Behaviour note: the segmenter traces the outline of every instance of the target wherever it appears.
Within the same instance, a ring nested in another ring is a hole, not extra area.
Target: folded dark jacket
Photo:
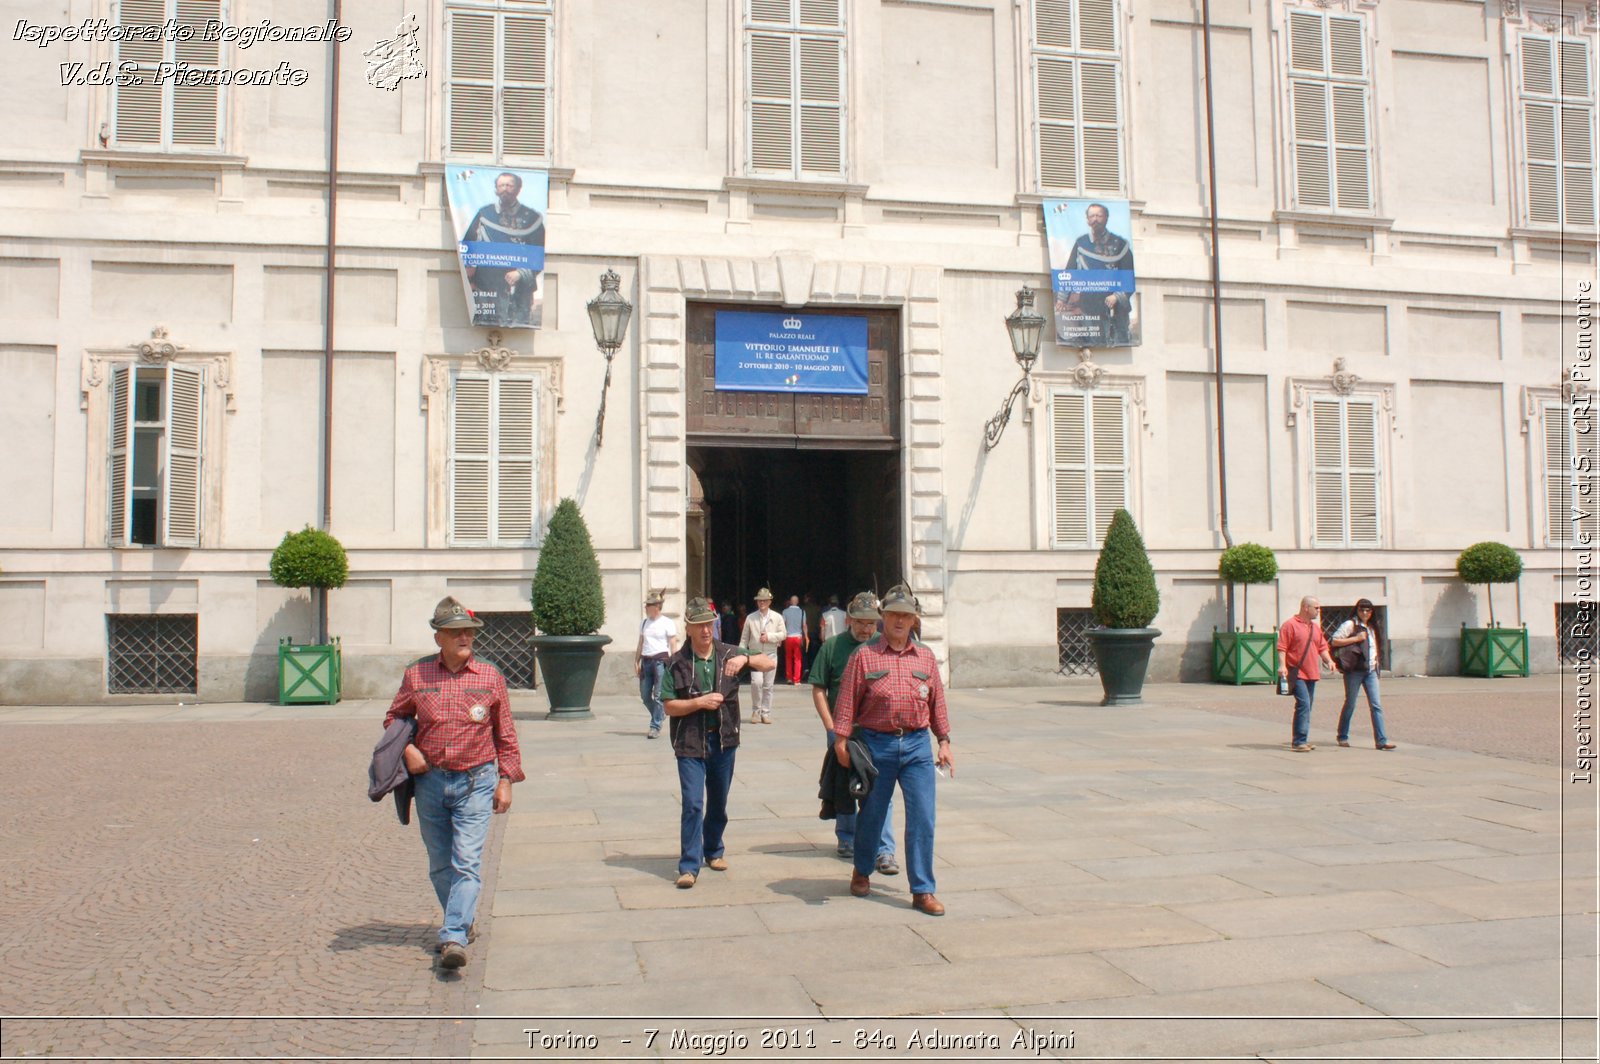
[[[840,815],[852,815],[856,813],[859,803],[871,792],[877,772],[865,744],[854,738],[846,741],[852,765],[847,769],[840,764],[832,746],[826,752],[819,779],[819,797],[822,803],[819,813],[819,819],[834,819]]]
[[[410,810],[414,794],[414,781],[405,764],[404,749],[411,743],[415,730],[415,719],[405,717],[393,719],[374,748],[369,770],[369,798],[376,803],[387,794],[393,793],[398,820],[405,826],[410,823]]]

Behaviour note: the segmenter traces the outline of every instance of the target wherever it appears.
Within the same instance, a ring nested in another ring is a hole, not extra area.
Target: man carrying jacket
[[[401,685],[383,722],[386,729],[396,718],[415,718],[415,736],[403,753],[415,786],[415,807],[429,861],[429,876],[444,914],[439,935],[441,968],[454,969],[464,967],[481,886],[480,867],[492,814],[510,811],[513,783],[525,779],[505,679],[496,666],[473,657],[474,635],[484,624],[452,596],[438,603],[431,620],[440,654],[421,659],[405,670]]]
[[[668,659],[661,694],[670,723],[670,737],[678,767],[681,796],[680,855],[676,887],[687,890],[695,885],[702,863],[716,871],[726,870],[723,835],[728,820],[727,807],[739,737],[738,675],[745,666],[764,674],[776,669],[776,658],[715,641],[711,631],[716,615],[705,598],[691,598],[684,614],[689,641]]]

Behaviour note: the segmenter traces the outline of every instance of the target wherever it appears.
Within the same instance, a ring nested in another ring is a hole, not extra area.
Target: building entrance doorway
[[[858,590],[882,591],[905,578],[900,413],[899,310],[812,306],[787,310],[797,328],[822,316],[863,318],[867,325],[867,391],[857,394],[719,390],[716,373],[717,320],[720,311],[762,309],[751,305],[690,303],[687,308],[686,404],[687,460],[693,473],[687,534],[688,594],[708,593],[719,605],[750,608],[755,590],[770,586],[781,609],[790,595],[810,595],[820,608],[835,594],[843,605]]]
[[[791,595],[809,595],[825,608],[829,595],[838,595],[842,606],[858,590],[882,591],[903,579],[899,454],[891,451],[700,446],[690,444],[687,457],[703,492],[699,512],[703,590],[718,603],[751,608],[754,592],[765,585],[773,591],[780,609]]]

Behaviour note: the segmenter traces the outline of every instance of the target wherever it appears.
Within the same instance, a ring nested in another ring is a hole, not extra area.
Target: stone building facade
[[[277,641],[311,637],[311,601],[268,580],[268,556],[285,531],[320,525],[325,464],[332,530],[351,553],[351,582],[328,598],[350,694],[387,694],[403,662],[428,649],[431,604],[451,592],[518,637],[544,520],[563,495],[580,500],[601,559],[613,646],[603,683],[622,689],[645,589],[745,600],[763,582],[785,595],[910,581],[925,606],[924,633],[956,686],[1045,683],[1073,669],[1100,535],[1116,504],[1133,512],[1162,588],[1156,678],[1204,678],[1213,628],[1227,624],[1219,498],[1202,8],[1198,0],[661,0],[611,6],[556,0],[389,0],[344,4],[336,94],[330,44],[313,39],[335,6],[315,0],[66,0],[51,9],[4,4],[8,145],[0,162],[0,381],[10,452],[0,533],[0,690],[7,701],[56,703],[192,691],[203,700],[273,697]],[[1592,513],[1592,286],[1595,275],[1596,4],[1530,0],[1219,0],[1210,5],[1229,534],[1277,551],[1279,583],[1249,592],[1249,625],[1268,629],[1308,593],[1337,608],[1365,595],[1383,606],[1399,672],[1454,672],[1458,628],[1487,620],[1486,595],[1453,576],[1455,554],[1481,539],[1509,542],[1528,563],[1520,584],[1495,596],[1496,620],[1529,626],[1536,670],[1559,667],[1562,612],[1587,594],[1574,578]],[[707,312],[730,307],[870,314],[889,398],[872,442],[801,425],[860,418],[796,398],[780,430],[754,399],[711,430],[697,394]],[[1042,203],[1072,197],[1129,200],[1138,266],[1139,346],[1083,350],[1045,341],[1028,393],[992,451],[983,430],[1018,377],[1003,324],[1021,286],[1050,291]],[[448,163],[542,169],[550,176],[543,328],[490,331],[469,322],[443,183]],[[521,518],[462,519],[458,431],[469,393],[535,468]],[[603,443],[594,434],[606,371],[584,310],[610,268],[636,309],[608,387]],[[338,161],[332,329],[325,292],[330,125],[337,109]],[[332,402],[324,437],[324,351],[331,350]]]

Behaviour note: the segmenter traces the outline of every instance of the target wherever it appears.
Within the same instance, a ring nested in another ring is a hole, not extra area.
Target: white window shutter
[[[1074,47],[1072,29],[1072,0],[1034,0],[1035,40],[1037,46],[1071,51]]]
[[[495,428],[496,457],[495,466],[495,538],[498,543],[505,545],[528,542],[534,536],[537,461],[535,440],[537,416],[535,381],[531,378],[502,378],[496,379]]]
[[[1559,44],[1559,88],[1563,97],[1587,97],[1592,96],[1590,46],[1588,41],[1579,39],[1562,39]]]
[[[119,68],[124,63],[133,63],[145,84],[117,85],[114,98],[114,138],[120,144],[162,144],[164,122],[162,84],[154,81],[155,66],[165,59],[165,43],[158,39],[130,39],[116,44],[116,60]],[[166,0],[121,0],[118,7],[119,25],[125,27],[160,26],[166,19]]]
[[[752,168],[758,171],[791,173],[794,166],[794,39],[789,36],[770,34],[752,34],[750,38],[749,72],[750,82],[750,128]]]
[[[1340,403],[1334,399],[1311,401],[1312,430],[1313,528],[1314,544],[1319,546],[1344,545],[1346,528],[1345,515],[1346,496],[1344,486],[1343,413]]]
[[[1115,0],[1078,0],[1078,48],[1084,51],[1113,53],[1118,51],[1118,38]]]
[[[1291,10],[1289,14],[1289,67],[1294,72],[1321,75],[1328,73],[1328,65],[1325,46],[1323,15],[1305,10]]]
[[[495,150],[494,124],[496,97],[495,77],[496,17],[490,13],[453,10],[450,14],[447,113],[447,149],[454,153],[493,154]]]
[[[171,143],[188,147],[214,148],[220,145],[220,103],[222,88],[218,86],[173,84]],[[221,42],[203,40],[201,30],[208,21],[222,22],[222,0],[176,0],[176,23],[196,31],[188,41],[180,40],[173,43],[174,59],[197,69],[216,70],[222,65]]]
[[[794,17],[793,0],[750,0],[750,16],[752,21],[778,24],[786,26],[792,24]]]
[[[1553,95],[1555,91],[1553,54],[1553,41],[1549,38],[1526,36],[1521,39],[1520,48],[1522,87],[1524,92],[1542,95]]]
[[[1054,519],[1054,539],[1056,547],[1085,547],[1090,545],[1089,524],[1089,459],[1085,401],[1082,395],[1060,392],[1052,395],[1052,488]]]
[[[503,56],[501,82],[502,151],[507,154],[541,156],[547,152],[548,47],[549,23],[543,16],[503,15]]]
[[[1296,203],[1301,206],[1323,207],[1332,206],[1328,108],[1329,86],[1321,82],[1295,81],[1292,85],[1292,96]]]
[[[1328,38],[1327,57],[1329,73],[1339,77],[1365,79],[1367,75],[1364,39],[1364,21],[1358,17],[1329,15],[1327,19]]]
[[[1077,138],[1076,67],[1075,60],[1040,56],[1036,64],[1036,86],[1041,184],[1046,187],[1075,189],[1079,186]]]
[[[1557,145],[1556,108],[1552,103],[1524,101],[1524,146],[1528,185],[1528,208],[1530,221],[1539,223],[1558,224],[1560,220],[1560,174]]]
[[[1351,546],[1379,546],[1381,526],[1377,427],[1378,421],[1376,403],[1366,400],[1346,400],[1346,439],[1348,478],[1349,542]]]
[[[1081,79],[1083,163],[1083,188],[1088,191],[1115,192],[1122,188],[1121,131],[1119,94],[1120,82],[1120,63],[1082,61],[1079,66]]]
[[[132,368],[122,367],[112,371],[110,381],[109,472],[108,478],[109,490],[107,520],[108,542],[110,546],[126,546],[131,539],[132,481],[130,470],[134,412],[132,397],[134,380]]]
[[[201,370],[179,365],[168,365],[166,381],[167,409],[165,440],[163,500],[164,505],[162,543],[166,546],[199,547],[202,452],[202,411],[204,392],[204,376]]]
[[[469,376],[463,374],[455,380],[451,409],[451,515],[452,541],[459,544],[488,544],[490,532],[491,382],[487,376]]]
[[[1560,138],[1562,162],[1562,198],[1565,224],[1592,228],[1595,224],[1595,149],[1593,135],[1594,109],[1590,107],[1564,106],[1561,110]]]
[[[842,27],[843,7],[843,0],[799,0],[799,24],[804,27],[813,28],[836,29]]]
[[[1545,496],[1547,520],[1547,543],[1552,546],[1570,542],[1572,532],[1570,451],[1566,408],[1560,403],[1548,403],[1543,406],[1544,438]]]
[[[800,169],[807,173],[838,174],[842,167],[842,125],[843,97],[842,42],[836,38],[800,37],[799,42],[800,128]]]
[[[1095,395],[1092,402],[1091,446],[1094,471],[1092,500],[1095,530],[1092,546],[1101,544],[1116,510],[1127,507],[1129,470],[1126,431],[1125,400],[1121,394]]]
[[[1363,86],[1333,84],[1332,88],[1332,104],[1337,205],[1340,209],[1365,210],[1372,206],[1367,121],[1367,89]]]

